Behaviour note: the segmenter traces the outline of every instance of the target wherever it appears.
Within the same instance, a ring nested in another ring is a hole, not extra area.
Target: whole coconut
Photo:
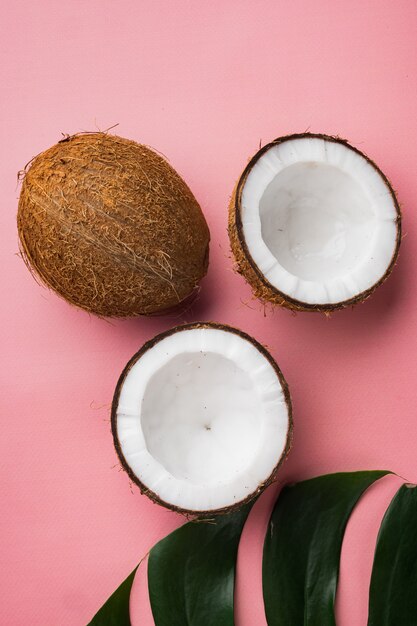
[[[187,185],[165,159],[146,146],[120,137],[98,132],[67,137],[33,159],[24,173],[18,211],[18,228],[22,255],[28,266],[47,285],[72,304],[100,316],[122,317],[163,313],[177,306],[195,292],[207,269],[209,245],[209,230],[199,205]]]

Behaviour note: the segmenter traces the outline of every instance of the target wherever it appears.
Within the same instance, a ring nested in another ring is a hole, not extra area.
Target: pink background
[[[294,403],[295,447],[281,475],[281,482],[337,470],[389,468],[417,482],[416,354],[417,348],[417,217],[416,213],[417,113],[417,3],[413,0],[218,1],[18,1],[3,4],[0,44],[2,69],[1,164],[2,211],[0,215],[2,286],[1,327],[2,333],[0,474],[2,511],[0,518],[1,558],[0,588],[1,622],[10,626],[83,626],[152,545],[184,520],[148,502],[118,469],[109,426],[109,405],[117,378],[128,358],[150,337],[182,320],[168,318],[107,322],[87,316],[35,284],[18,255],[15,221],[18,193],[16,174],[31,157],[69,133],[106,128],[119,122],[118,133],[161,150],[191,186],[209,221],[212,237],[210,270],[199,302],[183,320],[212,319],[238,326],[269,346],[288,379]],[[342,135],[373,157],[394,184],[403,207],[405,239],[394,275],[366,304],[331,317],[278,311],[264,313],[241,278],[233,273],[226,230],[228,198],[248,156],[277,135],[308,130]],[[338,611],[341,626],[365,626],[367,611],[367,591],[375,539],[381,516],[399,481],[391,477],[370,491],[352,518],[344,545]],[[264,626],[260,571],[262,539],[268,514],[279,487],[272,487],[256,507],[245,530],[239,558],[237,594],[237,626]],[[134,625],[151,626],[143,567],[135,582],[133,603]]]

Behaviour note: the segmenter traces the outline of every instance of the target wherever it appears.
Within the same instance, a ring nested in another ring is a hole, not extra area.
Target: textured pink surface
[[[417,3],[413,0],[354,0],[348,3],[325,0],[196,2],[186,1],[18,1],[4,5],[0,39],[2,72],[1,163],[2,210],[0,215],[2,284],[2,365],[0,387],[3,421],[0,445],[1,499],[1,622],[10,626],[82,626],[156,541],[183,522],[181,518],[149,503],[119,471],[110,433],[108,408],[116,381],[124,364],[145,340],[181,320],[155,319],[110,323],[89,317],[37,286],[18,257],[15,217],[17,203],[16,174],[32,156],[58,140],[61,133],[108,127],[119,121],[118,133],[162,150],[190,185],[206,213],[212,233],[211,264],[200,301],[185,319],[213,319],[239,326],[269,346],[288,379],[294,401],[295,437],[293,453],[281,474],[282,481],[338,470],[389,468],[417,482],[416,356],[417,344],[416,235],[417,89]],[[264,315],[241,278],[232,272],[226,230],[226,208],[234,182],[260,141],[307,129],[344,136],[374,159],[392,180],[404,209],[404,240],[399,263],[390,280],[366,304],[331,317],[278,311]],[[344,547],[338,608],[341,626],[364,626],[372,552],[381,515],[399,480],[390,478],[373,488],[352,518]],[[270,489],[255,508],[245,532],[239,559],[237,626],[262,626],[264,622],[261,595],[260,566],[262,535],[277,488]],[[135,625],[151,626],[143,568],[135,582],[134,609]]]

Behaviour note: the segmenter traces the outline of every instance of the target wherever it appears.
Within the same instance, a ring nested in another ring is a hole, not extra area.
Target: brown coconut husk
[[[288,385],[279,367],[266,348],[252,337],[239,329],[224,324],[213,322],[196,322],[179,325],[158,335],[146,343],[142,347],[129,361],[125,367],[118,381],[113,398],[111,412],[111,426],[115,449],[122,467],[128,475],[131,481],[139,487],[141,493],[147,496],[155,503],[187,516],[203,518],[230,513],[239,509],[246,504],[254,500],[269,486],[275,481],[280,468],[288,456],[292,446],[293,436],[293,420],[291,399]],[[131,469],[124,456],[117,434],[117,409],[121,390],[128,373],[137,361],[150,349],[163,339],[183,330],[198,328],[214,328],[233,333],[248,341],[269,361],[276,373],[282,386],[288,411],[289,422],[285,448],[270,475],[255,491],[240,501],[219,509],[205,511],[185,509],[164,501],[154,492],[141,482]]]
[[[100,316],[121,317],[162,313],[175,308],[192,294],[207,271],[210,237],[208,227],[199,205],[187,185],[165,159],[148,147],[120,137],[100,132],[69,136],[36,157],[25,167],[18,211],[18,229],[22,256],[28,266],[41,281],[72,304]]]
[[[393,188],[387,177],[369,157],[345,140],[338,137],[321,134],[307,133],[301,133],[281,137],[264,146],[251,158],[236,185],[229,204],[229,217],[228,228],[230,243],[235,262],[235,270],[242,275],[251,287],[254,295],[265,304],[269,303],[287,308],[294,311],[323,312],[327,314],[339,309],[343,309],[365,301],[388,277],[391,273],[397,260],[401,241],[401,210]],[[279,290],[270,283],[261,272],[252,258],[244,237],[241,215],[241,201],[242,191],[248,176],[254,165],[263,154],[272,147],[286,141],[305,137],[312,137],[343,144],[366,159],[369,164],[381,175],[393,200],[397,213],[396,225],[397,229],[396,245],[391,261],[384,275],[371,287],[352,298],[337,303],[313,304],[306,303],[293,298]]]

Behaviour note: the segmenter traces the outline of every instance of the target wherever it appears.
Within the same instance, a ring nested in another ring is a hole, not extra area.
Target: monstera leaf
[[[335,626],[334,602],[337,586],[342,541],[347,523],[355,506],[368,487],[388,473],[384,471],[366,471],[325,475],[284,487],[277,500],[268,525],[263,554],[263,585],[265,609],[268,626]],[[212,519],[189,522],[158,543],[150,552],[148,567],[149,593],[155,626],[234,626],[234,607],[233,600],[237,551],[242,531],[251,507],[247,506],[237,512]],[[403,485],[392,501],[382,522],[376,548],[371,581],[368,626],[417,626],[417,489],[412,485]],[[129,598],[135,572],[134,570],[94,617],[88,626],[130,626]]]
[[[264,546],[263,565],[263,585],[265,609],[269,626],[307,625],[312,626],[335,626],[334,605],[338,575],[341,547],[346,526],[351,513],[360,497],[369,486],[388,472],[372,471],[326,475],[285,487],[282,491],[271,516]]]
[[[383,519],[377,541],[371,581],[368,626],[413,626],[417,624],[417,491],[416,486],[406,484],[401,487],[392,501]]]
[[[211,521],[191,522],[175,531],[151,550],[148,568],[149,591],[155,626],[234,626],[233,602],[236,560],[239,540],[251,506],[247,505],[240,512],[216,518]]]
[[[206,520],[198,520],[187,523],[169,535],[153,547],[149,554],[148,571],[149,591],[155,626],[233,626],[234,588],[237,552],[242,529],[252,506],[250,503],[237,512]],[[88,626],[131,626],[129,614],[129,599],[136,568],[113,594],[98,612]]]
[[[129,607],[130,594],[137,568],[137,566],[133,571],[121,584],[96,614],[87,626],[131,626]]]

